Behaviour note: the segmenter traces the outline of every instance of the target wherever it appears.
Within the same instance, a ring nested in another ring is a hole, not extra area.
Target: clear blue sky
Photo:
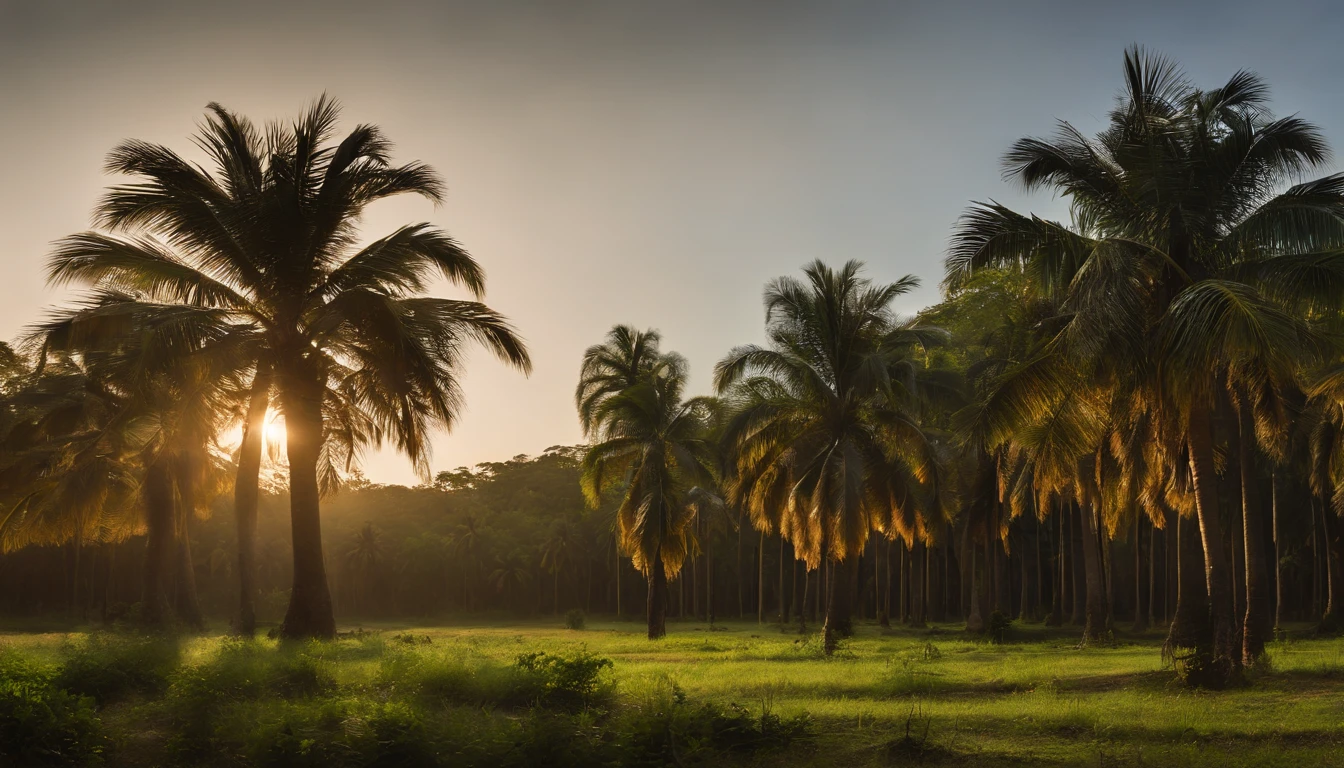
[[[877,280],[914,273],[925,280],[904,311],[936,300],[947,233],[968,200],[988,198],[1052,215],[1061,207],[1046,196],[1027,197],[1000,179],[998,159],[1013,138],[1050,133],[1057,118],[1093,131],[1119,88],[1122,49],[1135,41],[1179,59],[1195,83],[1212,88],[1241,67],[1257,71],[1273,85],[1276,111],[1314,120],[1344,150],[1344,6],[1330,3],[1012,3],[569,2],[161,3],[0,2],[0,164],[5,170],[0,192],[0,336],[10,337],[64,295],[44,287],[41,268],[51,241],[87,227],[92,206],[109,179],[100,174],[105,151],[129,136],[168,144],[183,151],[206,102],[216,100],[257,120],[291,116],[323,90],[345,103],[347,123],[376,122],[396,142],[398,158],[428,161],[446,177],[449,202],[440,208],[412,200],[387,204],[366,216],[366,235],[422,219],[443,226],[468,246],[488,270],[488,302],[514,319],[531,344],[537,369],[529,380],[478,354],[465,381],[469,408],[457,430],[435,441],[436,469],[499,459],[581,439],[571,401],[580,353],[616,322],[660,328],[668,346],[687,354],[701,390],[715,361],[733,345],[762,338],[760,292],[765,281],[812,260],[864,259]],[[414,482],[409,465],[391,454],[369,456],[366,471],[376,481]]]

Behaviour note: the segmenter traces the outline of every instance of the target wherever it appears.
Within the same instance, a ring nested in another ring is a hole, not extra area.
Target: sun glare
[[[263,439],[268,452],[276,452],[284,449],[286,435],[284,418],[275,410],[271,409],[267,413],[263,431]]]

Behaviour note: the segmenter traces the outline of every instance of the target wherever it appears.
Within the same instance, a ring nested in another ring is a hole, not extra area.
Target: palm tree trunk
[[[1148,627],[1148,613],[1143,610],[1143,569],[1142,546],[1142,515],[1136,508],[1133,539],[1135,591],[1134,596],[1134,632],[1145,632]],[[1151,560],[1152,554],[1151,550],[1149,554]]]
[[[1106,617],[1107,611],[1102,556],[1102,546],[1095,505],[1091,504],[1079,504],[1079,518],[1082,523],[1080,527],[1083,533],[1083,554],[1086,588],[1084,635],[1084,642],[1099,640],[1104,637],[1107,627]]]
[[[799,629],[799,634],[801,635],[806,633],[808,601],[811,577],[804,563],[798,562],[801,572],[802,587],[800,594],[797,613]]]
[[[919,628],[926,626],[927,619],[926,596],[927,570],[926,564],[928,553],[927,548],[924,542],[916,537],[911,552],[911,566],[910,605],[911,609],[910,626]]]
[[[877,596],[879,625],[884,628],[890,628],[890,612],[891,602],[890,598],[891,584],[891,555],[892,543],[889,538],[877,547],[878,557],[875,567],[875,578],[878,585]],[[882,567],[884,561],[886,568],[884,579]],[[880,556],[885,549],[885,557]]]
[[[1051,613],[1047,621],[1047,626],[1062,626],[1062,613],[1068,581],[1066,550],[1065,520],[1066,516],[1061,509],[1056,508],[1056,514],[1058,521],[1058,539],[1056,543],[1056,549],[1057,567],[1053,569],[1055,577],[1055,588],[1052,597]]]
[[[1242,663],[1248,666],[1255,664],[1262,655],[1270,632],[1270,596],[1267,580],[1267,568],[1262,537],[1263,525],[1258,497],[1255,492],[1253,472],[1253,447],[1254,431],[1249,405],[1243,402],[1240,408],[1241,433],[1240,438],[1241,477],[1243,510],[1243,545],[1245,553],[1246,601],[1242,638]]]
[[[322,401],[323,385],[314,373],[304,370],[304,366],[297,365],[288,372],[281,388],[281,402],[285,416],[291,502],[291,524],[293,555],[293,581],[289,604],[279,633],[283,638],[330,638],[335,636],[334,616],[324,563],[320,513],[320,491],[316,474],[323,433]]]
[[[966,623],[967,631],[975,633],[983,632],[985,628],[985,621],[981,606],[982,600],[981,595],[980,576],[977,572],[977,546],[971,545],[968,549],[968,557],[970,592],[970,603]]]
[[[665,568],[660,552],[656,552],[653,558],[648,579],[647,616],[647,633],[649,639],[657,639],[666,636],[666,611],[668,594]]]
[[[1204,574],[1204,556],[1196,522],[1191,518],[1177,514],[1176,519],[1176,551],[1177,568],[1176,585],[1177,589],[1175,609],[1168,631],[1166,650],[1169,654],[1176,649],[1192,649],[1206,647],[1208,641],[1207,584]]]
[[[788,605],[786,599],[785,567],[786,561],[785,553],[786,541],[785,537],[781,534],[780,539],[779,562],[779,590],[777,598],[778,606],[778,621],[781,626],[788,624]]]
[[[615,558],[615,577],[616,593],[615,598],[616,616],[618,620],[622,617],[621,575],[621,568],[620,549],[619,542],[614,542]]]
[[[705,608],[706,618],[712,628],[716,619],[714,603],[714,563],[711,537],[707,533],[705,537],[704,553],[705,565]]]
[[[237,535],[239,594],[239,612],[236,627],[237,633],[247,638],[255,634],[256,554],[256,539],[259,491],[259,475],[264,445],[265,418],[269,405],[269,393],[271,382],[269,367],[260,362],[254,379],[240,448],[234,494]]]
[[[825,623],[823,627],[825,654],[829,656],[837,649],[840,639],[852,636],[851,604],[854,590],[854,583],[857,573],[858,558],[852,555],[844,560],[835,562],[827,587],[829,593]]]
[[[1071,564],[1072,610],[1070,624],[1077,626],[1084,626],[1086,618],[1088,584],[1086,575],[1085,540],[1084,527],[1082,517],[1083,513],[1079,504],[1069,504],[1070,518],[1069,524],[1070,532]]]
[[[1277,636],[1281,629],[1284,617],[1285,589],[1280,538],[1279,502],[1280,488],[1277,471],[1271,471],[1271,508],[1274,554],[1275,586],[1275,599],[1273,633]]]
[[[735,571],[737,587],[738,617],[740,621],[745,618],[745,572],[743,568],[743,532],[745,525],[744,517],[740,511],[738,515],[737,544],[736,556],[737,566]]]
[[[199,631],[206,627],[197,596],[194,568],[190,545],[189,520],[194,514],[196,503],[193,464],[190,459],[183,457],[176,463],[179,503],[177,533],[177,555],[174,594],[174,609],[178,619],[191,628]]]
[[[152,626],[162,625],[167,613],[167,602],[166,581],[172,559],[175,536],[175,520],[173,508],[173,490],[171,469],[167,461],[161,459],[152,461],[146,469],[142,488],[145,503],[147,535],[142,598],[143,621]]]
[[[1201,539],[1204,547],[1205,569],[1209,603],[1209,623],[1212,634],[1209,650],[1211,666],[1197,684],[1219,686],[1234,676],[1240,665],[1241,653],[1237,646],[1236,625],[1232,612],[1232,581],[1225,550],[1218,503],[1217,478],[1215,470],[1212,427],[1208,404],[1196,400],[1190,413],[1188,441],[1190,460]]]
[[[1044,587],[1044,580],[1047,567],[1045,563],[1045,553],[1041,533],[1042,522],[1038,514],[1033,521],[1035,528],[1035,555],[1034,559],[1035,579],[1035,591],[1034,596],[1035,612],[1032,618],[1037,619],[1043,618],[1045,602]]]
[[[1338,516],[1332,509],[1328,500],[1322,500],[1322,520],[1325,539],[1323,543],[1326,577],[1326,602],[1321,624],[1323,629],[1332,632],[1337,631],[1344,626],[1344,536],[1341,536],[1341,523]]]
[[[764,624],[764,612],[765,608],[764,597],[764,551],[766,534],[763,528],[760,533],[760,538],[757,553],[758,578],[757,582],[758,592],[758,624]]]
[[[1148,626],[1152,627],[1158,624],[1156,609],[1158,595],[1160,591],[1158,587],[1158,577],[1157,564],[1160,558],[1165,564],[1165,547],[1159,547],[1159,528],[1150,521],[1149,530],[1149,556],[1148,560],[1149,568],[1148,593]]]
[[[68,602],[68,610],[72,618],[78,618],[80,605],[79,594],[79,583],[82,542],[81,532],[77,529],[71,540],[71,564],[69,582],[69,589],[67,594]]]

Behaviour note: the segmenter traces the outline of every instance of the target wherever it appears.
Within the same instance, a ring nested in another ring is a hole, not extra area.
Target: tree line
[[[1247,71],[1210,90],[1195,87],[1171,60],[1133,48],[1124,55],[1123,86],[1102,130],[1092,137],[1063,122],[1051,139],[1022,138],[1004,156],[1004,177],[1069,202],[1069,220],[1058,222],[989,202],[972,204],[952,229],[940,303],[905,319],[892,306],[918,282],[872,283],[859,262],[814,263],[765,287],[765,344],[734,348],[715,365],[713,395],[687,395],[688,361],[662,347],[658,332],[620,325],[583,355],[575,400],[587,444],[511,463],[507,472],[446,471],[418,490],[357,487],[333,500],[405,492],[443,500],[440,510],[499,493],[542,464],[569,479],[564,503],[489,504],[489,520],[444,515],[417,535],[389,537],[374,514],[341,536],[344,609],[356,614],[450,610],[544,612],[570,607],[644,615],[651,639],[663,635],[668,614],[821,624],[828,653],[850,633],[855,616],[885,623],[959,619],[978,632],[1012,617],[1081,625],[1085,642],[1103,641],[1123,617],[1134,629],[1167,626],[1166,652],[1190,683],[1220,687],[1262,660],[1265,644],[1286,621],[1307,620],[1331,632],[1344,612],[1344,554],[1338,513],[1344,506],[1344,388],[1337,337],[1344,273],[1344,175],[1313,176],[1330,158],[1324,135],[1303,118],[1272,116],[1265,82]],[[334,631],[319,500],[351,475],[362,449],[390,440],[429,478],[426,432],[456,418],[462,345],[479,342],[524,371],[528,353],[506,320],[480,303],[422,297],[431,273],[482,294],[482,270],[454,240],[427,225],[413,225],[356,249],[354,223],[365,204],[406,191],[438,199],[438,179],[422,165],[391,166],[386,141],[368,126],[331,145],[336,109],[324,99],[296,124],[261,131],[217,106],[198,141],[218,167],[208,173],[164,148],[131,141],[114,151],[108,169],[142,179],[111,190],[98,210],[101,230],[62,240],[51,260],[51,280],[89,285],[86,303],[38,324],[4,357],[4,546],[66,544],[77,575],[79,552],[144,533],[140,609],[146,621],[199,623],[190,528],[211,497],[233,491],[239,629],[252,631],[263,421],[273,399],[286,419],[290,589],[281,634],[329,637]],[[474,527],[528,519],[544,508],[554,515],[495,538]],[[241,446],[229,454],[220,436],[240,423]]]

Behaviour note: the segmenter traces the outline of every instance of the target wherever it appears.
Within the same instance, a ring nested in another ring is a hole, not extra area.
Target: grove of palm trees
[[[211,102],[192,137],[170,145],[130,138],[109,149],[91,226],[34,255],[63,297],[0,349],[0,761],[7,765],[1338,765],[1344,738],[1339,709],[1344,637],[1344,174],[1331,173],[1330,137],[1304,115],[1275,116],[1266,79],[1244,69],[1220,83],[1198,83],[1173,60],[1137,46],[1124,50],[1115,104],[1093,132],[1040,115],[1040,131],[1002,148],[1003,179],[1041,202],[1039,211],[997,203],[988,188],[948,219],[942,274],[900,277],[902,242],[883,253],[819,253],[740,298],[760,319],[757,336],[727,340],[716,360],[679,354],[661,330],[614,315],[566,365],[576,444],[450,469],[435,461],[434,440],[458,427],[478,395],[469,376],[494,366],[523,379],[550,359],[485,288],[501,271],[439,224],[412,220],[385,230],[389,200],[445,201],[445,176],[403,153],[377,125],[349,125],[332,97],[265,124]],[[381,450],[398,453],[419,478],[413,485],[372,481],[364,472]],[[629,271],[624,291],[658,293],[659,277]],[[913,303],[921,282],[940,285],[939,302]],[[536,254],[535,270],[570,271],[570,265]],[[686,313],[714,311],[688,296]],[[584,298],[606,316],[602,294]]]

